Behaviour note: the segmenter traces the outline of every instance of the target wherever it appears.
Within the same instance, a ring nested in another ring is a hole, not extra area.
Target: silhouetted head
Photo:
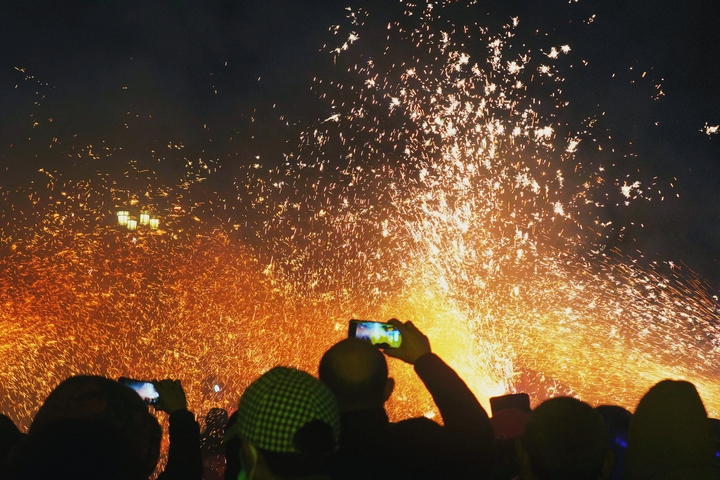
[[[541,480],[595,480],[600,477],[606,464],[608,447],[606,427],[601,417],[590,405],[570,397],[557,397],[544,402],[531,413],[525,425],[522,442],[532,476]]]
[[[221,408],[212,408],[207,414],[205,418],[205,428],[201,435],[201,448],[203,455],[223,453],[224,449],[223,443],[223,439],[228,418],[227,411]]]
[[[0,471],[2,471],[2,467],[5,463],[9,453],[22,439],[24,436],[10,418],[0,413]]]
[[[226,425],[228,421],[228,414],[226,410],[221,408],[211,408],[209,412],[206,414],[205,421],[205,429],[218,429],[224,431]]]
[[[45,480],[49,479],[70,480],[146,480],[148,476],[145,462],[124,433],[105,419],[68,418],[57,420],[34,432],[16,448],[5,476],[8,480]]]
[[[702,402],[695,387],[690,382],[665,380],[652,387],[643,397],[638,405],[630,423],[625,464],[624,478],[629,480],[642,479],[666,479],[691,478],[700,480],[707,478],[720,478],[720,469],[716,457],[717,442],[711,425]]]
[[[628,410],[622,407],[614,405],[602,405],[595,407],[595,410],[604,420],[608,433],[608,445],[614,456],[614,462],[608,480],[612,480],[621,479],[624,466],[627,444],[629,425],[632,415]]]
[[[595,410],[603,419],[607,428],[610,442],[626,446],[629,425],[632,417],[632,413],[623,407],[615,405],[601,405],[594,408]]]
[[[151,475],[158,463],[162,433],[159,423],[139,396],[131,389],[113,380],[99,376],[80,375],[70,377],[59,384],[49,395],[38,412],[30,428],[29,435],[32,436],[60,420],[71,419],[102,420],[123,434],[143,461],[146,475]]]
[[[237,431],[238,412],[236,410],[229,418],[225,430],[225,437],[224,442],[226,462],[226,467],[224,477],[225,480],[237,480],[242,469],[241,452],[242,440]]]
[[[319,379],[334,393],[341,411],[357,410],[376,407],[382,407],[392,391],[394,384],[392,379],[388,378],[388,368],[384,354],[376,347],[359,339],[349,338],[337,343],[324,354],[319,365]]]

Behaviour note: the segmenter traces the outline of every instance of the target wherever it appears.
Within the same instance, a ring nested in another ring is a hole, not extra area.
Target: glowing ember
[[[142,195],[163,218],[162,228],[146,213],[139,223],[153,228],[130,229],[129,213],[116,208],[139,208],[137,195],[113,186],[113,179],[101,175],[96,181],[70,182],[48,174],[47,188],[2,193],[5,205],[29,205],[33,216],[21,219],[20,207],[2,216],[0,271],[0,397],[3,409],[26,426],[48,392],[69,374],[88,372],[143,378],[182,378],[192,408],[201,413],[216,405],[232,409],[244,387],[274,364],[294,365],[314,372],[322,352],[345,335],[349,318],[413,320],[428,334],[436,351],[460,372],[480,398],[526,388],[538,396],[569,392],[589,401],[633,406],[648,386],[663,378],[686,378],[697,385],[712,415],[720,415],[720,389],[714,379],[719,359],[716,304],[694,278],[667,278],[605,254],[597,244],[607,233],[601,207],[612,199],[600,189],[611,184],[619,203],[650,195],[640,181],[606,179],[602,166],[582,165],[582,145],[594,143],[587,131],[575,131],[557,121],[563,104],[555,62],[572,51],[569,45],[553,46],[544,53],[509,43],[521,22],[515,18],[499,33],[478,26],[456,27],[438,21],[444,3],[409,8],[408,25],[387,25],[387,48],[380,56],[352,55],[363,43],[363,12],[350,12],[351,31],[333,30],[347,40],[327,49],[346,70],[343,81],[317,82],[320,96],[330,102],[336,113],[305,133],[298,149],[287,157],[285,168],[268,172],[258,163],[237,184],[238,200],[210,198],[188,204],[192,180],[176,187],[157,186]],[[407,366],[390,361],[399,386],[390,409],[392,418],[433,413],[432,403]],[[235,203],[265,220],[256,246],[244,245],[236,235],[243,222],[225,217],[224,205]]]

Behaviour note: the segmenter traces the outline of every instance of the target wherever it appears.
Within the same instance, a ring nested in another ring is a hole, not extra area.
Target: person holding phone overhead
[[[159,396],[153,407],[157,410],[163,411],[169,415],[169,429],[170,443],[168,455],[168,462],[164,471],[158,476],[158,480],[200,480],[203,475],[203,468],[199,426],[193,413],[188,410],[185,393],[179,380],[165,379],[159,381],[154,379],[152,383]]]
[[[165,470],[158,476],[158,480],[200,480],[203,476],[203,466],[200,440],[199,425],[195,418],[194,414],[187,409],[187,400],[180,380],[166,379],[149,381],[120,377],[117,382],[128,387],[137,393],[140,398],[147,404],[153,407],[155,411],[163,411],[169,415],[170,445],[168,453],[168,460]]]
[[[392,318],[388,323],[399,329],[402,341],[398,348],[380,348],[357,338],[348,338],[337,343],[324,354],[319,364],[319,378],[335,395],[341,414],[341,429],[338,473],[337,477],[351,479],[458,478],[483,478],[490,469],[490,453],[494,434],[487,413],[457,373],[433,353],[428,338],[411,322],[404,323]],[[384,405],[394,390],[394,380],[389,377],[385,355],[399,359],[412,365],[432,396],[444,422],[443,426],[425,417],[409,419],[390,424]]]

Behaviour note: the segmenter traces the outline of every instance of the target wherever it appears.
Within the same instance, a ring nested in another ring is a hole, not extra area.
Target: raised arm
[[[159,381],[152,381],[159,394],[159,402],[155,408],[164,411],[170,415],[170,424],[169,428],[170,442],[167,465],[164,471],[158,476],[158,480],[200,480],[203,475],[202,453],[201,455],[199,425],[196,421],[194,416],[187,408],[186,397],[179,380],[166,379]]]
[[[401,347],[394,349],[384,349],[386,355],[397,358],[413,365],[416,372],[432,396],[444,422],[442,439],[438,447],[454,457],[461,457],[464,461],[472,463],[477,469],[488,462],[494,435],[493,429],[486,412],[467,385],[450,366],[432,352],[429,340],[421,331],[410,322],[403,323],[395,319],[389,321],[400,330],[402,338]]]

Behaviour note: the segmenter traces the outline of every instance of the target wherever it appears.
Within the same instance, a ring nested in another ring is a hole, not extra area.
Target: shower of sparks
[[[654,184],[631,179],[612,180],[602,165],[583,164],[581,144],[602,146],[590,130],[564,125],[559,60],[572,52],[568,44],[535,50],[511,43],[522,23],[515,17],[497,33],[479,25],[459,25],[441,21],[441,10],[457,2],[438,2],[426,5],[406,5],[406,20],[386,25],[384,49],[363,44],[364,11],[349,16],[353,46],[329,49],[348,74],[315,82],[318,93],[335,111],[333,117],[305,135],[301,146],[274,175],[277,180],[259,187],[265,197],[275,199],[265,210],[274,216],[262,234],[272,241],[276,269],[290,279],[298,297],[348,302],[356,315],[382,319],[392,315],[418,322],[481,398],[525,388],[542,397],[550,392],[574,394],[593,402],[619,403],[631,408],[650,385],[666,377],[687,377],[696,383],[715,412],[720,406],[719,390],[711,388],[718,352],[716,303],[693,278],[668,279],[603,250],[610,222],[603,221],[602,206],[650,200]],[[343,39],[343,29],[335,26],[332,33]],[[376,30],[368,35],[376,42]]]
[[[114,376],[182,378],[192,408],[201,413],[216,405],[232,409],[244,387],[274,364],[295,365],[314,373],[322,352],[345,335],[348,318],[413,320],[428,335],[435,350],[462,375],[481,400],[510,391],[527,390],[538,400],[552,394],[572,394],[594,403],[614,403],[632,408],[647,388],[663,378],[686,378],[697,385],[711,413],[720,415],[720,389],[714,381],[719,358],[716,303],[694,277],[667,278],[603,251],[609,222],[602,220],[602,206],[647,199],[653,187],[632,179],[610,180],[603,166],[582,164],[583,145],[598,145],[589,130],[571,129],[560,121],[563,103],[559,61],[573,50],[566,44],[535,50],[511,43],[522,23],[515,17],[497,33],[478,25],[456,26],[440,21],[440,13],[451,1],[408,7],[406,21],[387,25],[384,50],[364,52],[365,11],[350,12],[350,29],[332,27],[340,43],[327,49],[342,72],[336,78],[316,80],[315,89],[335,112],[306,133],[283,167],[269,171],[259,162],[237,181],[238,199],[198,198],[189,191],[214,172],[202,161],[187,163],[191,174],[181,186],[151,188],[139,195],[120,188],[106,175],[75,183],[46,172],[46,185],[0,193],[7,208],[0,218],[0,406],[25,427],[49,391],[68,375],[85,372]],[[399,387],[390,405],[391,418],[438,413],[408,366],[390,361]],[[164,219],[159,230],[130,231],[116,225],[116,210],[143,208]],[[224,217],[228,203],[264,220],[256,242],[243,243],[238,232],[248,229],[242,219]],[[219,381],[225,386],[219,393],[212,388]]]

